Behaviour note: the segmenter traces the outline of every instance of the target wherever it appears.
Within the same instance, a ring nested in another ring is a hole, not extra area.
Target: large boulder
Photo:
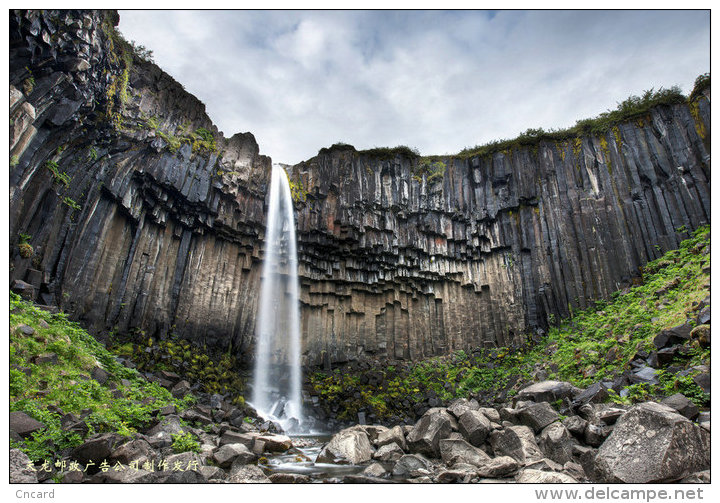
[[[440,412],[424,416],[417,422],[406,438],[409,451],[427,455],[431,457],[440,457],[439,443],[441,439],[448,438],[452,431],[451,421],[447,417],[448,413],[438,413]]]
[[[262,469],[255,465],[246,465],[234,467],[226,481],[230,483],[273,483],[265,474]]]
[[[15,448],[10,450],[10,483],[38,483],[37,472],[28,467],[32,466],[32,462],[26,454],[20,450]]]
[[[323,447],[316,460],[319,463],[352,464],[359,464],[371,460],[374,453],[375,452],[366,433],[360,429],[354,428],[348,428],[334,435],[330,442]]]
[[[662,404],[666,405],[677,411],[678,413],[691,420],[694,420],[699,414],[699,410],[697,406],[681,393],[677,393],[662,400]]]
[[[264,450],[270,452],[283,452],[291,448],[293,444],[291,438],[285,435],[275,434],[264,434],[266,435],[261,435],[256,438],[256,442],[262,442],[264,445]]]
[[[578,481],[569,475],[562,473],[544,471],[532,469],[525,469],[520,471],[516,477],[516,482],[521,483],[547,484],[566,483],[578,483]]]
[[[553,402],[567,398],[571,398],[582,390],[568,382],[551,380],[546,380],[531,385],[519,391],[516,397],[517,400],[531,400],[537,402]]]
[[[447,465],[451,466],[458,463],[467,464],[475,466],[480,466],[490,458],[485,452],[470,444],[464,440],[450,439],[442,439],[439,444],[441,456],[443,460]]]
[[[234,444],[226,444],[219,447],[213,451],[212,455],[213,459],[217,465],[222,468],[227,468],[231,466],[236,459],[240,459],[243,465],[248,464],[256,459],[258,457],[243,444],[236,443]]]
[[[469,410],[479,410],[479,403],[475,400],[469,400],[465,398],[458,398],[449,405],[447,409],[457,420],[463,414]]]
[[[396,461],[402,457],[405,453],[401,447],[393,441],[392,443],[383,445],[373,454],[373,458],[380,461],[387,462],[392,462]]]
[[[488,418],[482,412],[475,410],[468,410],[461,415],[458,423],[460,433],[473,445],[478,447],[482,445],[492,430],[492,427]]]
[[[533,432],[528,426],[521,425],[507,427],[501,430],[496,430],[489,436],[489,441],[496,456],[510,456],[521,464],[524,465],[530,462],[542,459],[544,456],[536,442]]]
[[[484,478],[499,478],[508,477],[514,474],[520,467],[519,463],[513,458],[509,456],[499,456],[494,458],[489,458],[480,464],[477,471],[478,475]]]
[[[399,459],[393,467],[393,475],[397,477],[413,478],[431,474],[433,471],[433,466],[431,462],[423,456],[418,454],[408,454]]]
[[[543,429],[539,437],[538,444],[547,457],[560,464],[564,464],[572,460],[572,447],[577,443],[568,430],[561,422],[555,422]]]
[[[634,483],[671,482],[710,467],[710,434],[667,406],[653,402],[645,402],[635,406],[619,419],[612,433],[599,448],[595,461],[595,470],[602,481]]]
[[[533,429],[536,434],[552,423],[560,419],[558,414],[548,402],[541,402],[539,403],[534,403],[522,408],[518,411],[517,416],[521,423]]]
[[[675,344],[682,344],[689,340],[691,331],[693,327],[686,323],[684,323],[675,327],[661,331],[652,341],[656,348],[660,349],[671,346]]]
[[[405,435],[401,426],[395,426],[391,428],[384,431],[379,434],[375,442],[378,447],[393,443],[397,444],[402,450],[407,450],[407,446],[406,442]]]
[[[97,471],[101,462],[109,460],[116,446],[126,439],[118,434],[114,433],[105,433],[86,440],[85,442],[74,448],[69,457],[83,465],[92,465],[88,472],[91,473]]]
[[[10,413],[10,430],[15,432],[24,438],[28,437],[33,433],[42,429],[46,428],[46,425],[41,422],[36,420],[24,412],[20,411],[15,411]]]
[[[140,438],[127,442],[116,449],[111,454],[109,460],[112,464],[119,462],[124,465],[128,465],[134,461],[140,466],[149,461],[157,458],[157,454],[146,440]]]

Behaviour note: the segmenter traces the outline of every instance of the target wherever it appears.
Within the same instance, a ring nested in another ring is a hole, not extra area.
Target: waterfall
[[[265,251],[262,273],[261,289],[256,328],[256,352],[252,404],[261,416],[277,421],[287,431],[301,431],[303,422],[301,388],[299,289],[294,215],[290,187],[287,175],[281,166],[273,163],[265,240]]]

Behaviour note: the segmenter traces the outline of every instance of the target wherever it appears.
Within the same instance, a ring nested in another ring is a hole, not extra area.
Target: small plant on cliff
[[[442,180],[446,170],[446,165],[443,161],[430,158],[422,158],[413,169],[413,177],[416,181],[421,182],[424,175],[425,176],[428,184],[432,185]]]
[[[179,433],[175,434],[171,434],[172,440],[173,438],[172,448],[175,453],[192,452],[200,452],[200,445],[195,439],[191,433],[189,432],[180,431]]]
[[[29,258],[33,256],[34,252],[33,247],[28,243],[32,236],[20,233],[19,236],[19,242],[18,247],[21,257],[25,258]]]
[[[67,196],[63,198],[62,203],[74,210],[80,210],[81,206],[76,202],[72,199]]]
[[[68,187],[71,179],[67,173],[60,171],[58,163],[49,159],[45,164],[45,167],[53,174],[54,180]]]

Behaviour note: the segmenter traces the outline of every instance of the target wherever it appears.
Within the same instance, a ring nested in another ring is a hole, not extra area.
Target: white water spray
[[[273,164],[270,188],[269,207],[266,226],[265,251],[262,274],[261,290],[256,329],[256,356],[252,404],[262,417],[277,421],[287,431],[302,431],[301,366],[299,300],[299,287],[294,215],[289,181],[283,167]]]

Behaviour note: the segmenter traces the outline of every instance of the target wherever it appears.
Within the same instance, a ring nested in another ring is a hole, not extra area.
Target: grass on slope
[[[659,331],[675,326],[695,317],[695,306],[709,294],[710,228],[703,227],[677,249],[650,263],[643,270],[643,284],[614,293],[611,300],[598,302],[594,307],[581,312],[551,328],[547,337],[538,344],[528,344],[519,350],[506,348],[458,351],[449,356],[432,358],[415,364],[398,363],[379,369],[356,371],[346,369],[310,374],[310,382],[329,414],[335,410],[340,419],[354,420],[358,411],[367,410],[381,420],[406,417],[403,412],[431,397],[446,401],[456,397],[467,397],[479,394],[488,402],[506,400],[542,372],[549,378],[562,379],[582,387],[618,376],[630,368],[630,362],[638,351],[652,350],[652,340]],[[682,392],[701,406],[710,398],[692,381],[692,374],[684,376],[659,370],[660,385],[631,385],[628,397],[614,399],[625,402]],[[684,368],[710,363],[710,351],[688,343],[686,356],[676,364]]]
[[[21,448],[34,462],[51,458],[64,449],[80,445],[83,439],[79,434],[61,429],[61,416],[70,413],[83,418],[88,427],[87,437],[95,433],[112,431],[129,436],[150,423],[153,410],[173,403],[180,409],[186,408],[194,399],[191,394],[180,400],[173,398],[168,390],[141,377],[137,372],[118,363],[110,352],[77,324],[68,320],[64,313],[52,314],[38,308],[11,292],[10,299],[10,410],[24,412],[47,426],[22,442],[11,441],[11,446]],[[104,385],[91,377],[94,367],[100,367],[111,375]],[[27,335],[20,329],[24,324],[34,329],[33,335]]]

